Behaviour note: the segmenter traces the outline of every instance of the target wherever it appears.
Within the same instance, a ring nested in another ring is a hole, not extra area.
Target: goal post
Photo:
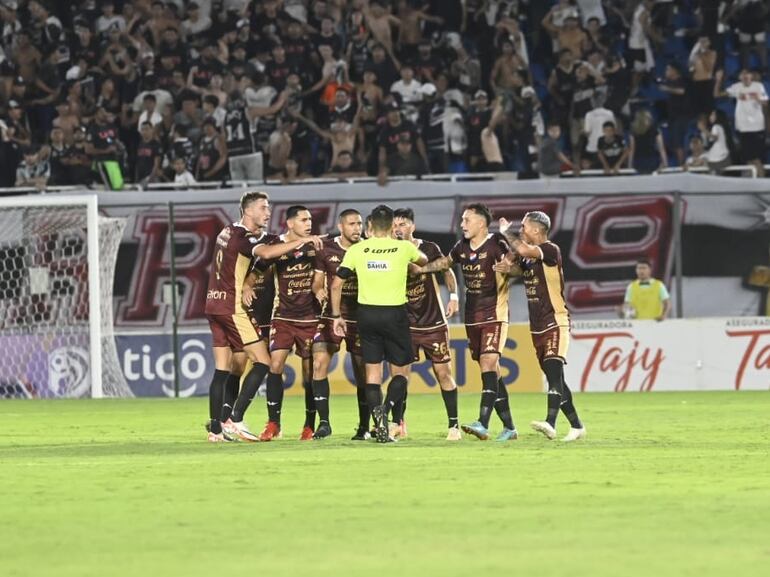
[[[96,195],[43,195],[0,198],[0,348],[4,349],[4,359],[0,364],[0,397],[18,397],[31,398],[133,396],[120,369],[114,337],[112,310],[113,284],[117,254],[126,220],[100,217]]]

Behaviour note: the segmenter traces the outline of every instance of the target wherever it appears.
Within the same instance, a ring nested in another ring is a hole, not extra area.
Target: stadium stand
[[[768,154],[767,63],[770,4],[767,0],[390,0],[75,0],[71,2],[0,0],[0,188],[9,192],[91,186],[117,189],[166,184],[217,186],[234,181],[378,178],[381,184],[389,177],[515,172],[520,179],[555,173],[544,160],[557,158],[555,176],[650,173],[683,170],[764,177]],[[627,158],[616,171],[603,162],[627,146]],[[602,139],[604,123],[613,122],[620,141]]]

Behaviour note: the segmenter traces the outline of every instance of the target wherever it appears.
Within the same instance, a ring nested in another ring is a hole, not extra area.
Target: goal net
[[[0,199],[0,351],[0,397],[35,398],[133,396],[123,376],[114,339],[112,307],[113,283],[116,259],[125,224],[124,219],[99,217],[96,196],[45,196]]]

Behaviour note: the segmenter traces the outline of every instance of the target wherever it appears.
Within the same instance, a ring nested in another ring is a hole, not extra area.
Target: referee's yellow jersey
[[[358,279],[358,303],[363,305],[386,306],[403,305],[406,301],[406,282],[409,263],[418,261],[421,253],[412,242],[382,237],[373,237],[354,244],[348,249],[340,266],[355,272]]]

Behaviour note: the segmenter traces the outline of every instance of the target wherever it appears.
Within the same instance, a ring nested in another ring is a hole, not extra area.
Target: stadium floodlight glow
[[[0,198],[0,347],[4,352],[4,359],[0,364],[0,397],[17,397],[30,398],[132,396],[120,369],[114,338],[112,319],[112,291],[116,257],[126,220],[100,217],[96,195],[51,196],[53,195]]]

